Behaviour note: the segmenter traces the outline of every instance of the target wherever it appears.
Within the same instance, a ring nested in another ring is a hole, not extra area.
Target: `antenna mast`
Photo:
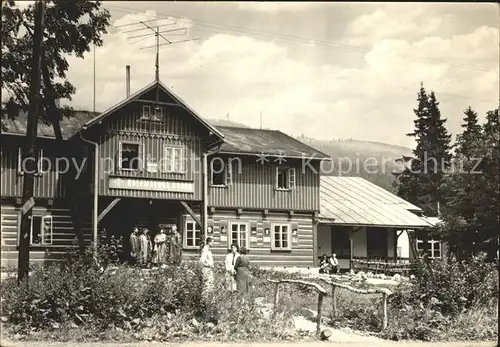
[[[171,41],[161,34],[183,31],[182,35],[185,35],[187,31],[187,28],[179,28],[167,30],[160,31],[160,27],[168,26],[178,24],[170,18],[157,18],[159,19],[147,20],[118,26],[120,27],[131,26],[140,24],[145,27],[125,31],[122,33],[128,33],[137,31],[150,30],[150,33],[143,34],[127,37],[130,39],[141,38],[140,41],[134,42],[136,43],[141,42],[149,36],[153,34],[156,40],[155,45],[151,46],[141,47],[140,49],[156,48],[155,74],[155,80],[159,86],[160,77],[159,76],[159,69],[160,65],[159,58],[160,46],[169,45],[184,42],[199,40],[201,38],[196,38],[192,39],[177,41]],[[156,20],[168,20],[172,22],[163,24],[154,23],[157,25],[150,25],[146,22],[151,22]],[[160,38],[162,38],[166,43],[160,44]],[[158,96],[157,98],[157,104],[158,102]]]
[[[159,34],[159,26],[157,26],[155,34],[156,38],[156,63],[155,67],[156,67],[155,75],[155,79],[158,83],[159,81]]]

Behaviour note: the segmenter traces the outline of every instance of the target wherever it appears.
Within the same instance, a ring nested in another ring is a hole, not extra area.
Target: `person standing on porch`
[[[238,249],[238,244],[232,244],[230,249],[226,257],[225,263],[226,275],[226,280],[228,291],[233,292],[237,290],[236,280],[235,278],[236,272],[234,267],[237,260],[239,256]]]
[[[182,253],[182,243],[181,236],[177,229],[177,225],[173,225],[172,228],[171,238],[170,243],[170,258],[174,265],[180,265],[181,261]]]
[[[159,233],[155,236],[154,241],[154,249],[155,259],[154,263],[155,263],[159,266],[165,265],[167,261],[167,256],[166,245],[167,237],[165,233],[165,229],[161,228]]]
[[[203,283],[202,296],[204,300],[208,299],[210,294],[213,290],[214,284],[214,273],[213,271],[214,267],[213,254],[212,256],[211,246],[214,240],[210,237],[208,237],[205,244],[202,249],[200,259],[200,264],[202,267],[201,272],[202,270],[202,277]]]
[[[140,260],[140,264],[145,267],[148,263],[149,259],[151,255],[151,251],[152,247],[151,240],[148,234],[149,230],[146,228],[144,228],[139,238],[140,244],[140,254],[139,258]]]
[[[133,231],[130,236],[129,238],[130,248],[130,263],[134,265],[136,264],[138,259],[140,250],[139,233],[139,229],[136,227],[134,227]]]

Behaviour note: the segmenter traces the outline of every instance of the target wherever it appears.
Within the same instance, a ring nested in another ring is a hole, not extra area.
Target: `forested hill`
[[[411,149],[405,147],[383,143],[350,139],[334,139],[330,141],[318,140],[311,138],[300,136],[297,139],[332,157],[333,160],[332,165],[324,163],[322,174],[327,175],[358,176],[362,177],[379,186],[390,191],[395,192],[392,184],[394,180],[392,172],[401,170],[401,164],[396,163],[394,159],[399,158],[403,155],[407,156],[411,154]],[[245,125],[227,120],[220,120],[206,119],[213,125],[225,126],[246,127]]]

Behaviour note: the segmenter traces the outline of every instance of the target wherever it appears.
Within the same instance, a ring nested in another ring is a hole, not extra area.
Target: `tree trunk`
[[[25,280],[27,286],[29,273],[30,258],[29,254],[31,227],[32,206],[28,207],[27,203],[33,199],[34,189],[34,176],[37,165],[37,157],[36,144],[38,125],[38,119],[40,107],[40,76],[43,27],[45,6],[43,1],[36,2],[35,26],[31,73],[29,109],[27,123],[27,127],[26,140],[23,153],[23,166],[27,163],[24,175],[22,201],[23,207],[27,205],[27,211],[22,208],[22,212],[19,240],[18,269],[18,284]],[[27,158],[32,158],[35,160],[24,160]]]
[[[62,131],[61,131],[59,111],[55,104],[56,95],[51,82],[47,64],[42,64],[43,83],[47,92],[48,108],[48,119],[51,123],[53,127],[55,137],[57,141],[63,141]],[[68,198],[72,200],[70,206],[71,215],[74,228],[78,241],[80,254],[84,254],[85,250],[84,235],[83,235],[81,222],[77,207],[77,199],[76,182],[67,181],[68,193]],[[45,56],[44,60],[48,58]]]

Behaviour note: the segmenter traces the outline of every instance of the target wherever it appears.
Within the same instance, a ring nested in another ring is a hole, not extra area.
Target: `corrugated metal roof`
[[[277,156],[303,158],[314,158],[321,159],[330,158],[329,156],[303,143],[288,135],[276,130],[259,129],[238,127],[222,126],[216,126],[224,135],[224,142],[221,147],[220,152],[231,153],[243,153],[257,155],[264,154],[268,156]]]
[[[321,201],[319,218],[325,222],[336,224],[407,228],[422,228],[431,226],[424,219],[409,211],[412,210],[419,211],[420,209],[413,205],[368,181],[360,177],[321,176],[321,180],[320,191]]]

